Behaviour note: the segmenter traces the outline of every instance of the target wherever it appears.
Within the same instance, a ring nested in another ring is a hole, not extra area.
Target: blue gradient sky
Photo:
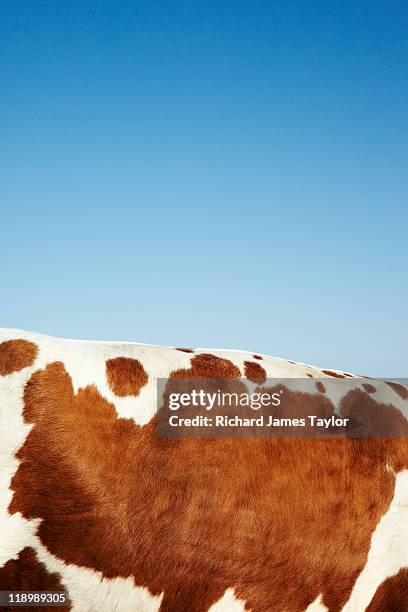
[[[25,1],[2,3],[0,25],[1,98],[0,221],[1,274],[0,324],[68,337],[130,340],[163,344],[241,348],[371,375],[407,376],[408,335],[407,326],[407,206],[408,10],[406,2],[283,2],[203,2]]]

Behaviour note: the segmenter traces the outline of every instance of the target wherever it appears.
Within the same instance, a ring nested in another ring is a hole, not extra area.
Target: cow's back
[[[75,610],[239,611],[366,610],[406,609],[408,554],[408,448],[405,440],[305,439],[248,438],[240,439],[159,439],[156,434],[157,404],[157,380],[185,376],[242,379],[261,385],[269,378],[316,378],[316,393],[334,402],[321,380],[351,379],[369,407],[399,418],[408,398],[403,386],[387,387],[393,404],[385,404],[382,395],[383,383],[248,352],[164,347],[135,344],[61,340],[14,330],[0,330],[1,487],[0,492],[0,590],[68,590]]]

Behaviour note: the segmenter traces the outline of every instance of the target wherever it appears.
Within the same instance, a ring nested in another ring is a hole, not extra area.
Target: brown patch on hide
[[[307,377],[311,378],[315,378],[314,377],[312,374],[308,373],[307,372]]]
[[[125,357],[117,357],[106,361],[106,375],[110,389],[119,397],[132,396],[138,396],[141,389],[148,383],[148,376],[142,364],[137,359]]]
[[[263,385],[266,380],[266,372],[264,368],[258,364],[250,361],[244,361],[245,373],[245,377],[252,382]]]
[[[306,438],[317,440],[324,437],[329,438],[344,437],[345,431],[337,426],[330,425],[328,429],[311,425],[311,423],[308,417],[312,415],[320,419],[325,418],[329,418],[335,416],[334,405],[324,393],[320,394],[294,391],[280,383],[271,388],[263,387],[256,390],[259,392],[266,392],[272,397],[274,393],[279,393],[281,400],[280,404],[273,407],[272,411],[273,418],[282,419],[304,419],[305,425],[301,427],[288,424],[284,427],[276,427],[270,428],[269,437],[275,437],[286,438],[288,437],[301,439]],[[318,382],[314,384],[317,386]]]
[[[193,349],[189,348],[176,348],[176,350],[187,353],[192,353],[194,352]]]
[[[14,340],[10,340],[0,343],[0,375],[3,376],[19,371],[33,364],[38,352],[38,348],[36,344],[23,339],[16,339]]]
[[[257,354],[254,354],[253,357],[254,358],[258,360],[263,360],[263,357]]]
[[[191,359],[191,368],[187,369],[180,369],[173,372],[170,376],[172,378],[187,378],[191,377],[204,379],[207,378],[240,378],[240,369],[229,360],[210,354],[203,353],[196,356]]]
[[[353,389],[343,398],[340,404],[340,408],[342,416],[350,418],[355,425],[353,432],[354,437],[375,438],[408,438],[408,423],[402,412],[390,404],[382,404],[377,402],[369,395],[360,389]]]
[[[227,415],[239,413],[239,407],[235,399],[228,405],[224,405],[218,401],[218,391],[222,394],[235,394],[239,395],[248,391],[244,382],[240,379],[241,375],[240,369],[229,360],[210,354],[200,354],[191,359],[191,367],[174,371],[170,374],[164,390],[163,399],[164,412],[160,413],[157,422],[159,436],[165,438],[186,437],[186,428],[179,427],[175,428],[169,425],[168,415],[169,399],[171,394],[192,394],[194,390],[200,390],[207,394],[215,395],[217,399],[212,407],[211,416],[223,414]],[[188,437],[192,436],[201,438],[208,434],[205,427],[196,426],[188,432]],[[197,414],[197,407],[183,407],[182,414],[183,418],[194,418]],[[234,438],[234,432],[231,427],[229,431]],[[205,406],[199,405],[204,410]]]
[[[390,381],[385,381],[387,385],[388,385],[404,400],[408,399],[408,389],[402,385],[401,384]]]
[[[33,426],[17,456],[21,463],[11,483],[14,493],[9,512],[21,512],[25,518],[42,518],[37,534],[49,551],[65,562],[94,569],[109,578],[133,576],[136,585],[146,587],[154,596],[164,592],[160,612],[204,612],[234,584],[236,597],[245,601],[247,608],[261,612],[303,610],[322,593],[322,600],[331,612],[338,612],[348,599],[356,579],[365,566],[373,532],[394,496],[395,475],[383,469],[387,461],[395,471],[408,466],[408,444],[407,440],[301,439],[191,439],[159,440],[156,435],[156,419],[141,427],[132,420],[118,417],[114,407],[92,386],[74,392],[71,380],[62,363],[53,363],[32,375],[24,391],[24,420]],[[191,360],[191,368],[173,373],[174,377],[240,377],[239,369],[229,361],[210,355],[198,355]],[[293,401],[307,413],[319,410],[331,414],[335,408],[324,395],[293,394]],[[362,392],[367,410],[383,410],[368,394]],[[344,405],[352,411],[355,401]]]
[[[329,370],[322,370],[322,373],[327,374],[325,375],[331,376],[337,378],[344,378],[345,376],[345,375]]]
[[[363,383],[362,386],[366,392],[371,394],[376,392],[376,388],[371,384],[367,383]]]
[[[316,388],[319,392],[324,394],[326,391],[324,384],[320,381],[316,383]]]
[[[387,578],[378,588],[370,604],[366,609],[366,612],[408,612],[408,568],[403,568],[395,575]]]
[[[4,566],[0,568],[0,591],[52,591],[67,592],[61,583],[61,576],[57,573],[50,573],[44,564],[38,560],[35,550],[31,547],[25,547],[18,555],[18,559],[12,559],[6,562]],[[28,612],[49,612],[50,607],[41,605],[33,606],[23,606],[22,609]],[[68,611],[71,607],[70,603],[69,605],[53,606],[51,609]],[[2,606],[0,610],[7,611],[16,611],[16,606]]]

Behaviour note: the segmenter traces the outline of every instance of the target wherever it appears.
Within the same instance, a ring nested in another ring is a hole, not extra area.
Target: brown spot
[[[241,380],[241,370],[229,360],[210,354],[200,354],[191,359],[191,367],[174,371],[170,375],[164,391],[164,405],[168,405],[170,394],[175,393],[192,393],[193,389],[200,388],[206,393],[216,394],[221,389],[222,393],[239,394],[246,392],[247,388]],[[180,432],[181,437],[185,437],[180,428],[176,431],[168,425],[168,420],[164,419],[157,421],[161,436],[173,438]],[[197,412],[196,408],[189,409],[183,408],[183,417],[188,418],[196,416]],[[204,431],[197,426],[191,434],[202,438]],[[218,414],[221,407],[216,401],[211,412]]]
[[[326,391],[324,384],[320,381],[316,383],[316,388],[319,392],[324,394]]]
[[[353,433],[355,437],[374,438],[408,438],[408,423],[402,412],[390,404],[382,404],[375,401],[372,396],[359,389],[353,389],[343,398],[340,404],[340,408],[342,416],[349,417],[354,424],[354,429]],[[394,441],[388,446],[392,448]],[[398,446],[398,440],[394,442]],[[406,439],[403,443],[407,443]]]
[[[308,373],[307,372],[307,377],[311,378],[315,378],[314,377],[312,374]]]
[[[347,377],[354,377],[352,374],[343,372],[344,376]]]
[[[22,339],[18,339],[14,340],[10,340],[0,343],[0,375],[4,376],[21,370],[32,365],[37,355],[38,351],[37,345],[29,341]]]
[[[371,384],[367,383],[363,383],[362,386],[366,392],[371,394],[376,392],[376,388]]]
[[[20,464],[11,486],[14,493],[9,512],[21,512],[26,519],[39,518],[38,537],[50,552],[65,562],[94,569],[107,578],[132,576],[136,585],[145,586],[154,596],[164,592],[160,612],[205,612],[233,584],[237,598],[246,601],[247,608],[263,612],[274,610],[302,611],[322,593],[322,602],[333,612],[339,611],[348,599],[355,581],[366,564],[372,534],[394,496],[395,476],[383,469],[386,462],[397,471],[408,466],[408,440],[302,439],[193,439],[159,440],[156,435],[156,418],[143,427],[128,419],[118,418],[114,406],[105,400],[93,385],[75,392],[62,363],[54,363],[32,375],[24,391],[24,420],[33,425],[22,448],[17,453]],[[229,361],[208,354],[192,358],[190,370],[178,370],[173,376],[227,376],[239,378],[239,369]],[[324,414],[332,414],[334,407],[325,396],[293,393],[295,401],[307,412],[320,406]],[[362,392],[362,414],[387,409]],[[356,397],[342,406],[345,412],[357,414]],[[397,418],[396,413],[388,413],[384,419]]]
[[[4,566],[0,568],[0,591],[58,591],[67,592],[61,583],[61,576],[57,573],[50,573],[44,564],[38,560],[35,550],[31,547],[25,547],[18,555],[18,559],[12,559],[6,562]],[[37,612],[41,611],[44,612],[49,611],[49,606],[24,606],[24,611]],[[52,608],[59,610],[70,610],[71,606],[59,606]],[[5,607],[0,610],[6,610],[15,611],[15,607]]]
[[[193,349],[189,348],[176,348],[176,350],[181,351],[187,353],[192,353],[194,352]]]
[[[367,607],[366,612],[408,612],[408,568],[403,568],[395,575],[387,578],[378,588],[369,606]]]
[[[322,373],[327,374],[325,375],[331,376],[337,378],[342,378],[346,377],[342,374],[329,370],[322,370]]]
[[[287,360],[287,362],[291,364],[296,365],[296,362],[291,361]]]
[[[263,360],[263,357],[257,354],[254,354],[253,357],[254,358],[258,360]]]
[[[138,396],[141,389],[148,383],[148,376],[139,360],[126,357],[118,357],[106,361],[106,375],[110,389],[119,397],[130,396]]]
[[[387,385],[388,385],[404,400],[408,399],[408,389],[402,385],[401,384],[390,381],[385,381]]]
[[[245,374],[246,378],[252,382],[260,384],[264,384],[266,380],[266,372],[264,368],[258,364],[253,362],[246,361],[244,362],[245,370]]]
[[[191,368],[187,369],[181,369],[174,371],[170,376],[174,378],[187,378],[191,377],[198,378],[240,378],[240,369],[229,360],[210,354],[203,353],[196,356],[191,359]]]

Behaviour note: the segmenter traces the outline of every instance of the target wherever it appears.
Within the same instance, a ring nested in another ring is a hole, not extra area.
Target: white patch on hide
[[[306,608],[305,612],[327,612],[327,608],[322,602],[322,595],[318,595],[320,596]]]
[[[388,510],[380,520],[372,536],[370,549],[365,567],[357,579],[350,597],[342,611],[346,612],[364,611],[371,601],[377,589],[386,578],[397,574],[400,569],[408,566],[408,469],[397,474],[396,479],[394,497]]]
[[[225,592],[222,598],[210,607],[208,612],[245,612],[246,610],[244,601],[240,600],[235,597],[234,589],[230,588],[225,591]]]
[[[128,612],[132,610],[140,612],[158,612],[163,595],[156,597],[150,594],[149,589],[142,587],[136,587],[132,578],[118,578],[110,579],[104,578],[100,572],[70,564],[66,564],[50,553],[38,540],[34,545],[39,560],[43,562],[49,572],[57,572],[61,577],[61,582],[69,594],[72,605],[72,612],[93,612],[97,610],[103,612]]]

